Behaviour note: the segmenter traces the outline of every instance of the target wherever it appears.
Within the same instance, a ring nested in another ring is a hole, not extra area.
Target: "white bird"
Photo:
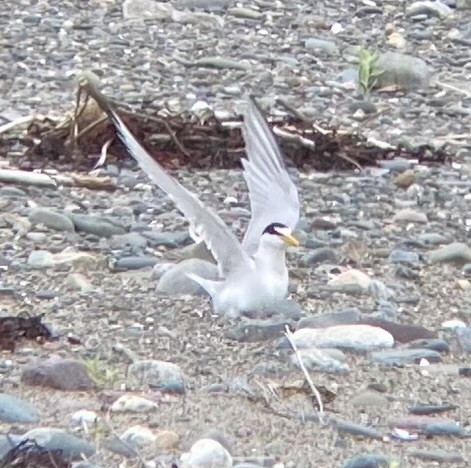
[[[96,89],[92,94],[109,114],[125,147],[156,185],[168,194],[187,219],[194,230],[204,241],[217,262],[220,279],[216,281],[203,278],[194,274],[187,275],[199,284],[211,297],[215,313],[233,316],[244,311],[255,311],[284,299],[288,291],[288,273],[285,257],[286,245],[300,245],[291,233],[299,220],[299,202],[297,190],[288,174],[275,138],[253,100],[249,100],[243,124],[243,133],[248,159],[242,159],[244,177],[248,187],[252,214],[242,245],[235,235],[214,211],[204,206],[200,200],[166,172],[161,165],[152,158],[138,142],[118,115]]]

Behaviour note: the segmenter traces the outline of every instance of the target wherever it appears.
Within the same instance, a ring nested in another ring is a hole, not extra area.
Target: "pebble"
[[[28,215],[28,218],[32,225],[43,225],[51,229],[62,231],[73,232],[75,229],[73,222],[65,215],[54,210],[46,208],[32,208]]]
[[[306,49],[314,51],[319,51],[329,55],[339,55],[339,49],[335,42],[323,39],[315,38],[310,38],[306,40],[304,44]]]
[[[40,419],[39,414],[35,406],[29,402],[4,393],[0,393],[0,420],[7,423],[32,424],[39,422]]]
[[[426,339],[433,339],[437,336],[433,332],[420,325],[401,324],[379,318],[363,316],[359,321],[361,323],[382,328],[387,331],[393,336],[394,340],[400,343],[406,343],[417,340]]]
[[[161,277],[157,285],[157,292],[172,295],[197,294],[202,292],[202,288],[194,281],[187,277],[187,273],[192,273],[200,276],[204,278],[214,280],[218,279],[219,275],[217,266],[204,260],[196,259],[186,259],[164,273]]]
[[[406,208],[396,213],[393,217],[393,222],[399,223],[397,222],[420,223],[427,223],[428,221],[427,215],[425,213],[415,210],[411,208]]]
[[[240,324],[228,329],[225,333],[225,337],[229,339],[241,342],[256,342],[270,340],[281,336],[285,333],[286,326],[291,323],[282,317],[278,318],[273,316],[273,318],[261,320],[251,320],[248,322]]]
[[[151,256],[128,256],[117,259],[113,264],[113,270],[119,271],[126,270],[136,270],[145,268],[154,267],[158,261],[157,257]]]
[[[395,466],[393,460],[389,456],[378,454],[362,454],[349,459],[342,466],[342,468],[385,468]]]
[[[100,418],[98,414],[94,411],[82,409],[82,410],[77,411],[71,415],[71,422],[76,425],[80,425],[80,427],[83,423],[90,424],[95,424]]]
[[[161,2],[157,2],[153,0],[125,0],[122,6],[123,18],[127,20],[132,19],[150,19],[161,20],[170,19],[172,16],[173,8],[171,4]]]
[[[135,448],[138,449],[154,444],[156,437],[154,433],[148,428],[144,426],[140,425],[136,425],[131,427],[124,431],[120,438],[124,443],[130,445]]]
[[[458,327],[455,329],[455,333],[459,343],[461,350],[465,353],[471,353],[471,328],[467,326],[465,327]]]
[[[332,263],[336,263],[340,261],[340,257],[336,251],[330,248],[326,247],[321,247],[309,252],[302,257],[300,261],[303,266],[314,266],[325,262]]]
[[[377,430],[360,424],[351,423],[351,422],[335,420],[334,424],[339,433],[344,433],[359,437],[365,438],[369,438],[379,440],[383,440],[383,434]]]
[[[85,367],[81,362],[71,359],[54,356],[46,359],[38,359],[22,367],[21,380],[24,384],[34,386],[44,386],[67,391],[89,390],[94,389],[96,385],[89,376]]]
[[[228,451],[218,442],[212,439],[204,438],[205,439],[200,439],[193,444],[189,452],[184,454],[181,456],[182,468],[202,468],[206,467],[231,468],[233,467],[233,462],[232,457]]]
[[[319,315],[304,317],[299,320],[297,324],[297,329],[306,328],[322,328],[337,325],[342,325],[358,323],[360,317],[360,313],[358,309],[353,308],[349,309],[323,313]]]
[[[113,223],[101,217],[82,214],[68,213],[68,216],[74,224],[76,230],[81,231],[101,237],[111,237],[115,235],[121,235],[125,233],[125,229],[123,227]]]
[[[171,249],[176,248],[183,245],[189,241],[190,237],[188,231],[174,232],[163,232],[147,231],[143,231],[141,234],[153,248],[161,247],[165,247]]]
[[[327,373],[344,374],[349,372],[350,370],[349,366],[345,363],[346,357],[341,350],[325,348],[323,349],[310,348],[298,350],[304,365],[307,369]],[[297,355],[293,354],[291,358],[292,362],[296,365],[299,366]]]
[[[465,461],[465,460],[461,454],[454,452],[447,451],[439,449],[435,450],[413,449],[408,454],[409,457],[417,458],[423,460],[432,461],[438,463],[461,463]]]
[[[41,269],[64,265],[82,266],[92,268],[96,265],[98,258],[85,252],[77,252],[71,247],[67,247],[62,252],[55,254],[45,250],[36,250],[31,252],[28,257],[27,263],[30,268],[37,269]]]
[[[380,407],[384,408],[388,407],[389,403],[388,399],[380,393],[376,391],[370,390],[363,390],[362,392],[356,395],[351,398],[350,403],[353,407],[361,408]]]
[[[126,394],[121,396],[111,405],[110,410],[113,412],[119,412],[146,413],[152,411],[158,407],[157,403],[146,398],[135,395],[130,394]]]
[[[354,269],[350,269],[340,274],[328,281],[328,286],[335,288],[335,290],[343,292],[351,292],[352,289],[358,292],[366,292],[370,286],[371,280],[369,276],[359,270]]]
[[[184,381],[184,377],[180,367],[175,364],[168,362],[156,360],[141,360],[130,365],[128,369],[128,377],[133,378],[137,381],[138,384],[145,384],[154,389],[155,388],[159,389],[164,392],[178,393],[181,394],[185,392]]]
[[[82,292],[90,292],[96,289],[94,287],[86,276],[80,273],[70,273],[66,278],[65,283],[66,287],[72,290],[78,290]]]
[[[162,450],[171,450],[177,448],[179,444],[180,440],[180,436],[176,432],[169,430],[159,430],[155,435],[155,443],[156,447]]]
[[[388,258],[389,262],[394,263],[416,264],[420,262],[420,257],[418,253],[414,252],[397,249],[392,250]]]
[[[432,74],[431,70],[425,61],[420,58],[395,52],[388,51],[380,56],[378,63],[378,67],[383,73],[378,77],[377,86],[380,88],[395,85],[402,89],[412,89],[427,88]]]
[[[422,359],[432,362],[439,362],[441,359],[441,354],[430,349],[397,349],[395,350],[391,350],[375,352],[371,354],[371,360],[379,364],[386,365],[399,365],[413,363],[418,363]]]
[[[451,262],[459,264],[465,264],[471,261],[471,248],[467,244],[459,242],[454,242],[442,247],[432,251],[428,252],[428,258],[431,263],[438,263]]]
[[[439,0],[435,1],[417,1],[407,6],[406,11],[407,16],[425,15],[435,17],[442,19],[446,18],[453,15],[453,10],[448,5],[444,3]]]
[[[380,328],[367,325],[354,325],[340,325],[317,329],[304,328],[296,331],[292,334],[292,339],[299,349],[306,348],[340,348],[365,351],[378,348],[389,348],[393,346],[394,340],[391,334]],[[283,340],[282,344],[285,348],[287,345]]]

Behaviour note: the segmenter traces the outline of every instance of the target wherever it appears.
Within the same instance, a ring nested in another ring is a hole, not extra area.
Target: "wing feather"
[[[249,191],[251,211],[251,218],[243,242],[243,247],[251,255],[255,252],[264,229],[273,222],[280,222],[294,229],[299,219],[300,204],[297,190],[288,173],[278,145],[273,134],[253,99],[250,99],[244,119],[243,132],[246,148],[247,159],[242,160],[244,175]]]
[[[110,117],[117,131],[119,137],[129,153],[138,163],[140,167],[148,176],[151,180],[170,196],[180,211],[184,214],[195,230],[203,239],[218,263],[220,274],[224,277],[244,266],[251,267],[252,261],[235,235],[215,212],[204,206],[200,200],[166,172],[160,164],[151,157],[135,138],[101,92],[89,85],[88,90]]]

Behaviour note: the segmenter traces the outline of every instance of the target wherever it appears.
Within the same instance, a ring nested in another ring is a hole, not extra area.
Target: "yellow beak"
[[[283,241],[289,245],[297,247],[299,246],[299,242],[294,236],[290,235],[285,235],[283,236],[282,237]]]

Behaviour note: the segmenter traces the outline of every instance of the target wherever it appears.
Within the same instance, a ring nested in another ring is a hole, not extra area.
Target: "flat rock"
[[[356,309],[355,308],[338,311],[328,312],[318,315],[308,317],[304,317],[300,319],[297,325],[297,329],[306,328],[323,328],[336,325],[342,325],[358,323],[360,316],[360,312]]]
[[[429,349],[417,349],[401,349],[382,351],[375,352],[371,354],[371,360],[374,362],[385,365],[398,365],[412,363],[418,363],[421,359],[425,359],[431,362],[438,362],[442,359],[440,353]]]
[[[29,402],[4,393],[0,393],[0,420],[7,423],[33,424],[39,422],[39,414],[35,406]]]
[[[80,362],[73,359],[66,359],[58,357],[53,357],[45,359],[38,359],[31,363],[24,366],[22,370],[21,381],[27,385],[38,386],[44,386],[67,391],[80,390],[87,390],[95,388],[95,384],[89,376],[85,366]]]
[[[90,458],[96,451],[94,445],[83,439],[81,439],[60,429],[51,427],[39,427],[31,430],[22,435],[21,439],[24,441],[29,440],[35,441],[41,448],[59,453],[62,459],[67,461],[72,460],[81,460],[83,455]]]
[[[324,349],[316,348],[300,349],[299,352],[303,363],[306,368],[312,370],[328,373],[344,374],[349,372],[350,370],[349,366],[345,363],[346,358],[342,350],[325,348]],[[300,366],[297,357],[294,353],[291,358],[291,360],[295,365]]]
[[[342,466],[342,468],[387,468],[391,467],[392,458],[386,455],[378,454],[365,454],[361,455],[358,455],[346,461]]]
[[[339,49],[335,42],[329,40],[317,38],[310,38],[306,40],[304,44],[306,49],[314,51],[319,51],[329,55],[339,55]]]
[[[282,317],[278,319],[275,317],[270,319],[260,320],[252,320],[236,325],[233,327],[228,329],[225,333],[226,338],[241,342],[254,342],[271,340],[282,336],[285,331],[286,326],[289,325],[289,321],[288,321]]]
[[[359,323],[382,328],[390,333],[393,337],[395,341],[402,343],[406,343],[417,340],[424,339],[431,339],[436,338],[436,334],[433,332],[420,325],[402,324],[374,317],[363,316],[359,319]]]
[[[166,392],[179,393],[184,393],[184,377],[180,367],[175,364],[163,361],[153,360],[141,360],[130,365],[128,369],[128,376],[141,384],[145,384],[152,388],[156,388]]]
[[[27,260],[27,264],[30,268],[39,269],[49,268],[60,265],[84,266],[85,267],[91,268],[95,266],[97,262],[97,257],[84,252],[75,251],[75,249],[71,247],[67,247],[62,252],[55,254],[45,250],[35,250],[30,253]]]
[[[154,0],[125,0],[122,6],[123,16],[124,19],[137,19],[141,20],[148,19],[163,20],[172,18],[173,6],[169,3],[157,2]]]
[[[74,225],[76,230],[81,231],[101,237],[111,237],[115,235],[121,235],[126,232],[124,228],[101,217],[83,214],[68,213],[67,216],[70,218]]]
[[[428,87],[432,71],[424,60],[420,58],[395,52],[388,51],[380,56],[378,63],[378,68],[384,72],[378,77],[377,86],[380,88],[394,85],[402,89],[415,89]]]
[[[366,292],[370,286],[371,280],[369,276],[361,271],[356,269],[350,269],[340,274],[328,281],[328,286],[332,287],[339,291],[350,292],[351,289],[357,290],[360,292]]]
[[[307,266],[314,266],[324,262],[335,263],[340,262],[340,257],[336,251],[328,247],[321,247],[309,252],[302,257],[300,261],[302,265]]]
[[[394,340],[390,333],[378,327],[374,327],[367,325],[354,325],[340,325],[317,329],[304,328],[298,330],[293,333],[292,338],[294,342],[299,349],[306,348],[340,348],[365,351],[380,348],[389,348],[393,346]]]
[[[157,292],[172,295],[197,294],[202,292],[202,288],[194,281],[187,277],[187,273],[192,273],[207,279],[217,280],[219,276],[217,266],[209,262],[194,258],[196,259],[188,259],[184,260],[167,271],[161,276],[157,286]]]
[[[118,412],[147,413],[152,411],[158,408],[158,404],[155,402],[146,398],[135,395],[130,394],[126,394],[121,396],[111,405],[110,410],[113,412]]]
[[[427,0],[423,1],[417,1],[407,6],[406,11],[407,16],[425,15],[433,17],[437,17],[443,19],[453,15],[453,10],[446,4],[440,1],[430,1]]]
[[[427,215],[425,213],[415,210],[411,208],[406,208],[396,213],[393,217],[393,221],[397,223],[399,222],[416,223],[427,223],[428,221]]]
[[[123,442],[137,449],[144,448],[151,445],[155,442],[156,438],[155,434],[148,428],[144,426],[140,425],[136,425],[129,428],[124,431],[120,438]]]
[[[28,215],[28,218],[32,225],[43,225],[51,229],[62,231],[73,232],[75,228],[73,223],[68,216],[51,209],[45,208],[32,208]]]
[[[431,263],[438,263],[451,262],[459,264],[465,264],[471,261],[471,248],[467,244],[459,242],[454,242],[442,247],[432,251],[428,252],[428,258]]]
[[[361,408],[376,407],[380,407],[384,408],[388,407],[389,403],[388,399],[380,393],[376,391],[370,390],[365,390],[360,393],[356,395],[350,400],[350,404],[355,407]]]

